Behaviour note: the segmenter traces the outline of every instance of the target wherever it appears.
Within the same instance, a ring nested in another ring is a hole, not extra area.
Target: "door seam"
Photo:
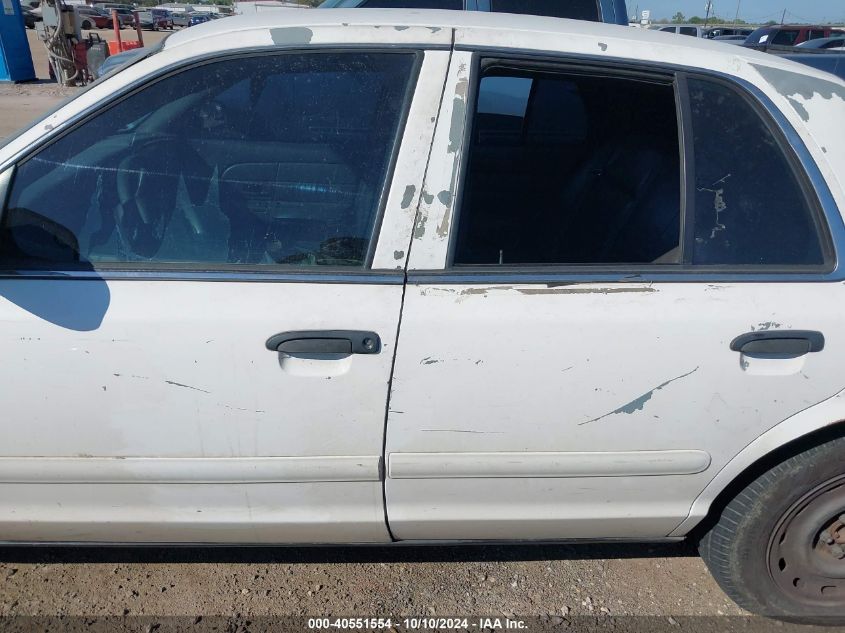
[[[407,249],[403,272],[402,290],[393,353],[387,387],[387,393],[382,440],[382,450],[379,465],[379,475],[381,479],[382,499],[385,527],[392,542],[399,541],[393,533],[390,525],[386,487],[388,471],[386,448],[389,417],[395,367],[400,339],[402,319],[404,312],[404,303],[408,280],[408,270],[414,238],[412,229]],[[419,219],[420,209],[427,180],[429,167],[431,163],[435,138],[440,121],[440,115],[444,100],[446,87],[448,83],[449,73],[454,52],[455,36],[455,31],[453,27],[448,60],[441,90],[441,98],[438,105],[427,158],[422,180],[420,185],[421,189],[412,227],[416,226]]]

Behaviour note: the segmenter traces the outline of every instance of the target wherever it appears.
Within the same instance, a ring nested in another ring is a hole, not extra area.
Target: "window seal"
[[[691,265],[694,242],[695,210],[695,198],[694,189],[692,185],[695,172],[694,133],[692,128],[691,111],[686,74],[677,72],[675,81],[676,93],[676,104],[678,116],[678,131],[681,154],[680,158],[681,172],[681,206],[680,239],[680,265]]]
[[[638,76],[670,75],[676,78],[680,75],[700,77],[705,80],[720,80],[747,100],[776,138],[802,188],[802,192],[811,206],[825,261],[822,265],[787,266],[765,265],[719,266],[671,264],[661,265],[608,266],[604,265],[495,266],[495,271],[483,270],[479,267],[454,265],[454,244],[450,240],[445,269],[409,271],[408,283],[471,283],[475,276],[481,283],[498,283],[498,277],[505,283],[542,283],[548,280],[570,283],[589,283],[595,281],[759,282],[815,281],[820,282],[845,281],[845,266],[840,266],[839,254],[845,247],[845,223],[826,181],[804,141],[782,112],[763,91],[745,79],[717,71],[672,64],[567,53],[469,45],[456,45],[454,50],[469,52],[481,59],[501,59],[508,63],[519,62],[535,67],[537,63],[553,64],[558,68],[565,64],[568,73],[570,68],[601,69],[615,76],[626,76],[626,72]],[[464,152],[463,160],[458,172],[457,187],[461,188],[466,175],[468,152]],[[462,198],[458,198],[452,223],[454,234],[458,233]],[[467,129],[475,125],[475,103],[468,103],[468,111],[474,116]],[[477,80],[470,83],[470,91],[477,85]],[[688,118],[683,126],[692,125]],[[479,77],[477,69],[471,76]]]

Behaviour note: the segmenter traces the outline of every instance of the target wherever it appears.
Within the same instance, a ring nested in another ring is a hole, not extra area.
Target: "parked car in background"
[[[742,45],[745,41],[747,36],[741,35],[723,35],[721,36],[717,36],[710,38],[713,41],[736,45]]]
[[[207,22],[211,21],[212,19],[208,13],[195,12],[189,15],[189,19],[188,26],[193,26]]]
[[[799,44],[798,47],[802,49],[816,49],[821,50],[840,49],[845,48],[845,34],[835,36],[810,40]]]
[[[837,35],[845,34],[844,30],[825,26],[791,25],[781,25],[779,26],[768,26],[759,28],[749,35],[743,46],[760,50],[767,50],[772,47],[783,46],[796,46],[809,40],[827,38]]]
[[[659,31],[701,38],[705,37],[705,31],[703,27],[698,25],[668,25],[664,26],[655,27],[651,30],[659,30]]]
[[[189,17],[191,13],[183,11],[172,11],[171,14],[171,19],[173,23],[174,27],[178,27],[183,28],[188,26],[189,22]]]
[[[398,8],[484,11],[565,18],[625,25],[629,24],[625,0],[465,0],[325,0],[318,8]]]
[[[743,27],[736,27],[719,26],[715,27],[711,27],[705,30],[705,37],[712,39],[729,36],[741,36],[745,38],[752,33],[754,29]]]
[[[139,11],[138,15],[141,28],[143,29],[156,31],[160,29],[169,29],[173,28],[173,20],[168,16],[158,13],[154,10],[148,10],[146,11]]]
[[[274,11],[231,18],[175,34],[125,72],[110,74],[0,148],[0,398],[1,542],[31,543],[438,543],[571,540],[692,541],[725,592],[750,612],[830,625],[845,622],[842,563],[845,553],[845,322],[841,308],[845,298],[845,138],[845,80],[779,59],[694,39],[663,47],[668,38],[649,31],[529,16],[450,11]]]
[[[90,6],[76,5],[74,9],[78,17],[80,28],[86,30],[110,28],[112,24],[111,18],[102,11]]]

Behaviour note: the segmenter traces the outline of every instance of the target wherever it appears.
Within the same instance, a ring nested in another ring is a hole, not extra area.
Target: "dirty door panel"
[[[0,317],[4,356],[0,379],[5,406],[0,454],[0,541],[376,542],[389,540],[383,513],[381,467],[385,405],[403,289],[403,273],[373,271],[366,260],[376,246],[381,199],[397,199],[388,177],[392,161],[408,182],[415,182],[404,154],[395,152],[422,56],[411,52],[315,52],[215,61],[156,82],[95,117],[18,164],[0,226]],[[412,125],[437,113],[428,101],[415,105]],[[423,82],[442,86],[443,73],[429,64]],[[271,336],[293,332],[283,347],[267,343]],[[386,225],[396,230],[395,207],[385,209]],[[414,129],[413,147],[425,141],[425,130]]]
[[[670,75],[630,78],[602,68],[601,72],[533,70],[527,61],[480,60],[476,103],[461,104],[461,67],[454,67],[454,103],[447,99],[434,142],[442,167],[429,171],[412,249],[388,418],[386,495],[391,529],[399,539],[650,538],[666,536],[685,519],[696,496],[734,455],[769,428],[840,391],[845,385],[835,366],[843,336],[838,308],[842,284],[790,282],[790,271],[822,277],[833,261],[823,220],[780,139],[742,94],[719,83],[687,84]],[[730,349],[739,335],[788,337],[795,329],[822,333],[825,347],[782,352]],[[558,170],[556,178],[531,181],[530,170],[496,172],[509,145],[520,159],[546,157]],[[759,153],[736,155],[729,140],[740,136],[761,144]],[[681,188],[680,141],[698,165]],[[689,90],[691,104],[674,130],[677,91]],[[637,105],[619,113],[607,91]],[[756,282],[751,266],[780,272]],[[734,281],[719,280],[730,266]],[[723,139],[710,119],[722,121]],[[682,224],[683,212],[696,211]]]

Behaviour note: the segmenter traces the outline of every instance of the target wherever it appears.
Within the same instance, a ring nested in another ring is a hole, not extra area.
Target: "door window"
[[[592,21],[600,21],[600,17],[597,0],[491,0],[491,10],[495,12],[547,16]]]
[[[679,27],[679,33],[683,35],[698,37],[698,32],[695,27]]]
[[[677,254],[680,226],[680,170],[675,98],[671,82],[499,68],[490,68],[480,82],[454,260],[456,264],[567,264],[671,261]]]
[[[813,212],[780,145],[771,131],[748,101],[725,84],[691,78],[689,84],[695,170],[695,227],[693,258],[694,264],[747,265],[819,265],[825,263]]]
[[[491,60],[480,78],[457,219],[457,234],[452,250],[453,265],[620,265],[779,266],[818,266],[826,264],[823,224],[779,138],[747,97],[723,82],[691,77],[679,86],[688,86],[689,115],[684,126],[684,150],[690,158],[682,177],[675,87],[672,76],[636,77],[527,67],[505,67]],[[685,177],[686,203],[680,196]]]
[[[0,263],[8,267],[86,267],[113,264],[214,264],[363,266],[370,243],[415,57],[412,53],[327,52],[238,58],[197,66],[163,79],[121,101],[60,137],[18,166],[0,229]]]

